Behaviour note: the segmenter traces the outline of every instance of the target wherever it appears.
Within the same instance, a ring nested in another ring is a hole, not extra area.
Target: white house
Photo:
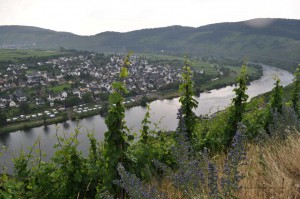
[[[22,96],[18,98],[18,101],[21,102],[26,102],[27,101],[27,97],[26,96]]]
[[[7,106],[3,103],[0,103],[0,108],[5,108]]]
[[[9,107],[15,107],[16,105],[16,103],[12,100],[11,102],[10,100]]]
[[[66,99],[68,95],[67,92],[63,91],[61,94],[62,100],[65,100],[65,97]]]
[[[73,91],[72,91],[74,95],[78,95],[79,98],[81,98],[81,94],[79,89],[73,89]]]

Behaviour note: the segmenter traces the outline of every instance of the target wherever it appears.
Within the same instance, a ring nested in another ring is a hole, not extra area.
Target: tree
[[[147,108],[147,111],[145,115],[143,120],[142,121],[141,137],[141,142],[145,144],[147,144],[148,140],[149,130],[149,124],[152,122],[148,119],[150,119],[150,106],[146,104]]]
[[[30,113],[30,105],[26,102],[22,102],[21,104],[20,102],[19,109],[20,109],[22,113],[26,114]]]
[[[242,121],[243,115],[245,111],[246,102],[248,98],[248,95],[246,94],[248,77],[247,74],[247,67],[245,62],[242,66],[240,75],[236,80],[237,85],[239,86],[232,90],[235,92],[235,96],[232,100],[232,104],[230,108],[229,109],[229,115],[227,125],[225,129],[225,141],[227,146],[230,146],[232,139],[237,131],[238,123]]]
[[[278,113],[282,113],[282,102],[283,88],[284,87],[280,86],[280,79],[277,77],[275,77],[275,84],[274,82],[275,87],[272,90],[271,96],[270,99],[270,109],[271,109],[278,112]]]
[[[109,93],[99,93],[97,96],[99,97],[101,101],[108,101],[109,97]]]
[[[300,101],[299,97],[300,89],[300,64],[299,64],[294,75],[295,77],[293,81],[293,87],[291,95],[292,95],[291,98],[293,99],[291,99],[293,107],[298,116],[300,116],[299,110],[300,108],[300,104],[299,100]]]
[[[269,104],[266,113],[267,114],[266,117],[265,129],[267,133],[270,133],[269,129],[269,125],[273,123],[273,113],[276,112],[282,114],[282,108],[283,104],[282,102],[283,88],[284,87],[280,86],[280,80],[276,75],[275,80],[275,84],[274,82],[275,87],[272,89]]]
[[[46,127],[47,125],[47,116],[48,115],[44,114],[42,116],[44,126]]]
[[[93,102],[93,97],[91,93],[85,93],[82,95],[82,99],[84,103],[89,103]]]
[[[148,98],[145,94],[141,99],[141,105],[142,107],[146,107],[147,106]]]
[[[104,187],[111,193],[115,195],[115,197],[122,199],[125,197],[125,193],[123,189],[120,189],[117,185],[113,184],[113,180],[119,180],[120,178],[117,171],[117,167],[119,163],[120,163],[126,167],[126,157],[125,153],[129,145],[128,141],[130,138],[126,131],[127,128],[125,124],[125,108],[123,104],[124,100],[124,95],[128,92],[126,88],[125,84],[123,80],[128,76],[128,68],[130,64],[129,60],[130,54],[128,54],[124,59],[121,68],[119,77],[119,81],[112,83],[113,91],[109,97],[109,103],[110,105],[108,113],[105,120],[108,130],[105,134],[104,152],[105,166],[105,170]]]
[[[61,46],[59,49],[59,52],[66,52],[67,51],[66,48],[65,48]]]
[[[7,117],[5,113],[1,112],[0,113],[0,127],[5,125],[7,121]]]
[[[65,101],[65,106],[68,107],[78,105],[80,102],[80,98],[77,96],[68,96]]]
[[[180,86],[181,97],[180,97],[179,101],[181,104],[181,108],[183,112],[183,118],[185,122],[186,131],[188,139],[191,141],[192,137],[192,133],[193,133],[196,122],[196,118],[193,109],[196,109],[198,105],[198,102],[192,97],[196,94],[194,94],[194,84],[192,80],[192,72],[190,66],[190,61],[186,58],[184,63],[182,77],[182,83]]]

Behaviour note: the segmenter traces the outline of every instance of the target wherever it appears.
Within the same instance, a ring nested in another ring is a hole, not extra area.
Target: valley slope
[[[60,47],[71,49],[84,50],[92,50],[106,52],[126,52],[132,50],[136,52],[178,54],[191,53],[197,56],[223,56],[233,58],[249,58],[255,61],[262,61],[270,63],[271,60],[276,63],[281,61],[295,63],[300,62],[300,24],[300,20],[284,19],[270,19],[262,18],[239,22],[212,24],[196,28],[179,26],[174,26],[159,28],[138,30],[124,33],[114,32],[105,32],[91,36],[81,36],[65,32],[59,32],[35,27],[23,26],[0,26],[0,48],[58,49]]]

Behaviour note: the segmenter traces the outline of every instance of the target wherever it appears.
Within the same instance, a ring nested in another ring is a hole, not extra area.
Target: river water
[[[105,119],[98,115],[92,117],[83,119],[79,121],[68,121],[64,123],[56,125],[49,125],[46,129],[43,127],[39,127],[24,131],[18,131],[0,135],[0,146],[4,145],[6,149],[2,154],[0,163],[1,169],[4,164],[7,168],[9,173],[12,173],[12,164],[11,160],[13,157],[17,157],[21,149],[28,152],[28,146],[32,146],[38,138],[40,141],[40,147],[47,156],[45,160],[49,159],[54,153],[53,145],[57,142],[56,135],[61,136],[64,134],[68,136],[73,133],[76,128],[80,128],[80,132],[78,139],[80,143],[78,148],[83,151],[84,154],[87,154],[89,144],[87,134],[94,132],[97,139],[102,141],[104,138],[104,133],[107,129],[105,123]],[[180,107],[179,98],[175,98],[170,100],[158,100],[154,101],[150,104],[151,112],[150,110],[152,123],[158,124],[159,128],[163,130],[172,130],[176,129],[177,123],[176,115],[179,107]],[[210,114],[227,107],[230,103],[234,95],[233,90],[235,86],[227,86],[227,87],[210,91],[209,93],[202,93],[196,99],[199,103],[198,107],[195,111],[196,115]],[[277,75],[281,80],[281,85],[285,86],[291,83],[293,78],[292,74],[286,71],[265,65],[263,65],[263,76],[259,79],[252,82],[248,87],[247,94],[251,98],[271,90],[274,85],[274,76]],[[133,131],[138,132],[141,126],[141,122],[146,112],[146,108],[139,106],[126,110],[126,118],[127,126]],[[155,128],[156,125],[151,124],[151,128]]]

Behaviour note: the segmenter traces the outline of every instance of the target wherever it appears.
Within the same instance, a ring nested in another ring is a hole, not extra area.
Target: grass
[[[37,50],[25,50],[7,49],[1,49],[0,52],[0,61],[8,61],[17,62],[23,59],[25,59],[31,57],[45,57],[57,55],[66,54],[66,52],[51,51]]]
[[[206,75],[213,75],[213,76],[218,74],[217,70],[215,68],[214,69],[210,63],[199,61],[193,60],[192,62],[192,66],[194,69],[203,70],[205,71]]]
[[[300,149],[300,132],[286,132],[291,134],[284,140],[274,137],[266,141],[262,144],[254,143],[248,143],[246,152],[247,154],[246,165],[240,166],[240,171],[244,176],[240,183],[241,189],[235,193],[236,198],[251,199],[288,198],[300,198]],[[167,194],[167,198],[177,198],[181,199],[185,198],[198,199],[206,199],[210,198],[207,190],[187,190],[190,191],[188,198],[184,194],[174,187],[168,178],[163,178],[159,183],[154,180],[150,183],[161,191]],[[225,163],[226,155],[224,154],[217,154],[212,159],[216,164],[218,172],[218,177],[222,176],[223,168]],[[203,193],[200,196],[199,193]]]
[[[184,56],[180,57],[181,56],[166,55],[162,54],[158,54],[144,53],[133,53],[138,56],[143,56],[149,59],[156,60],[179,60],[184,61]]]
[[[59,85],[51,87],[51,86],[46,89],[51,90],[56,93],[64,91],[66,89],[72,88],[71,87],[71,85],[67,83],[66,83]]]
[[[255,198],[259,199],[272,198],[300,198],[300,193],[299,189],[300,183],[300,158],[300,136],[299,133],[290,135],[285,141],[277,139],[272,139],[263,145],[255,145],[253,144],[249,146],[248,155],[248,165],[243,170],[245,177],[242,181],[241,185],[244,187],[238,193],[239,198]]]
[[[26,71],[27,76],[28,75],[32,75],[35,71],[36,70],[29,69],[27,70]]]
[[[226,85],[234,84],[237,77],[239,76],[241,67],[231,66],[225,66],[228,68],[232,71],[229,75],[213,81],[208,82],[202,85],[201,84],[201,89],[204,90],[209,90],[215,88],[220,88],[225,86]],[[251,76],[257,73],[257,69],[253,67],[249,66],[248,68],[247,66],[247,73],[250,77]]]
[[[232,74],[232,72],[229,76],[223,77],[223,78],[208,82],[202,85],[201,84],[201,89],[204,90],[210,90],[212,89],[224,87],[224,86],[229,85],[235,83],[235,80],[237,76],[236,74]]]
[[[185,60],[184,55],[182,57],[178,56],[168,55],[158,54],[154,54],[134,53],[139,56],[143,56],[150,60],[150,62],[153,61],[159,61],[162,63],[164,63],[166,61],[172,61],[177,60],[182,62]],[[191,59],[192,61],[192,67],[195,69],[201,70],[203,69],[206,73],[208,75],[217,75],[217,71],[209,63],[196,60]]]
[[[257,73],[257,69],[256,68],[251,66],[247,66],[247,74],[251,76],[252,75],[256,73]],[[240,73],[240,71],[241,67],[239,66],[226,66],[226,68],[230,68],[229,69],[236,72],[238,76]]]

